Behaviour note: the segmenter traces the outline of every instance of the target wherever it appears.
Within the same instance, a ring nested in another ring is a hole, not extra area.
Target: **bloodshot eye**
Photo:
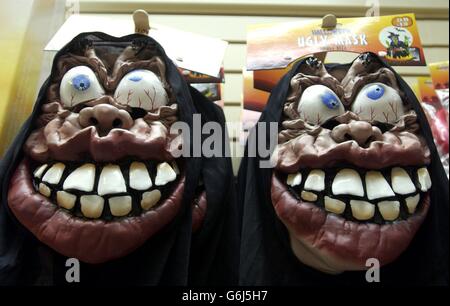
[[[401,97],[395,89],[382,83],[371,83],[364,86],[358,94],[354,102],[351,107],[352,112],[358,115],[360,119],[372,122],[376,121],[391,124],[393,124],[399,120],[405,113],[405,109]]]
[[[165,105],[169,105],[169,98],[161,80],[156,74],[148,70],[134,70],[125,75],[120,82],[116,89],[114,96],[117,102],[122,105],[126,105],[133,108],[138,108],[147,111],[151,111]]]
[[[329,88],[323,85],[312,85],[304,90],[300,99],[297,110],[303,120],[309,123],[319,125],[334,117],[338,116],[344,113],[345,111],[344,107],[337,95]]]

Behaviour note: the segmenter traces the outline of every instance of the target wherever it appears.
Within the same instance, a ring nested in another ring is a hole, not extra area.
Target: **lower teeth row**
[[[324,209],[329,212],[340,215],[344,214],[348,204],[350,205],[350,211],[354,219],[361,221],[367,221],[373,219],[376,213],[376,208],[385,221],[394,221],[399,219],[401,210],[401,202],[398,200],[390,200],[380,201],[375,204],[367,201],[354,199],[344,200],[339,199],[328,196],[323,196],[323,200],[319,202],[319,195],[310,191],[303,190],[299,194],[302,200],[312,203],[323,202]],[[404,198],[404,204],[409,214],[414,214],[420,201],[420,194],[418,194]]]
[[[62,191],[56,191],[55,196],[57,205],[68,210],[73,210],[78,200],[79,200],[80,210],[82,215],[87,218],[95,219],[99,218],[103,215],[105,206],[105,198],[95,194],[78,196],[66,191],[60,190]],[[110,196],[106,201],[108,202],[111,215],[115,217],[123,217],[129,215],[133,209],[133,199],[131,195]],[[160,190],[154,189],[142,193],[138,201],[141,209],[145,211],[149,210],[157,205],[160,200],[162,195]],[[51,198],[52,194],[50,187],[43,183],[39,183],[38,188],[39,193],[48,198]]]

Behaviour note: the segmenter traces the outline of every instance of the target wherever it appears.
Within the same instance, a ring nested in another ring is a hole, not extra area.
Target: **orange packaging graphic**
[[[359,53],[370,51],[377,54],[391,65],[405,65],[409,66],[426,65],[423,51],[414,14],[354,18],[338,18],[336,28],[322,28],[321,20],[258,25],[249,26],[248,30],[247,41],[248,54],[247,59],[247,70],[255,70],[284,68],[297,59],[309,55],[322,52],[338,51]]]

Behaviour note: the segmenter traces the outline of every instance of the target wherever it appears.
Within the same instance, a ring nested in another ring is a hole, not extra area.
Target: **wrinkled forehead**
[[[61,55],[57,61],[57,72],[64,73],[69,69],[75,66],[84,65],[88,66],[96,72],[101,72],[98,70],[106,70],[108,75],[112,75],[116,72],[117,68],[125,62],[132,63],[137,63],[152,59],[153,57],[162,55],[161,51],[153,41],[145,38],[118,41],[103,39],[94,35],[90,35],[81,38],[70,45],[66,51]]]
[[[340,82],[342,81],[349,71],[351,64],[339,64],[337,65],[327,65],[326,68],[328,73],[335,78]]]
[[[368,59],[367,54],[360,54],[354,61],[350,63],[342,64],[325,64],[325,68],[328,73],[335,78],[340,82],[346,77],[353,76],[363,75],[373,73],[379,70],[384,67],[380,60],[374,58],[373,56]],[[308,68],[303,65],[299,70],[308,70]]]

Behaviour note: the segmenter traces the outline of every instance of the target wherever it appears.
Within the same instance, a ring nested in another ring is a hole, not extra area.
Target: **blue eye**
[[[129,81],[130,80],[134,82],[138,82],[142,80],[142,76],[140,75],[136,75],[138,74],[134,75],[133,75],[129,77]]]
[[[339,108],[340,102],[336,96],[331,92],[326,92],[321,95],[322,103],[328,108],[333,110]]]
[[[74,88],[80,91],[84,91],[90,88],[90,80],[88,76],[86,75],[77,75],[72,79],[72,83]]]
[[[379,85],[371,85],[367,90],[367,97],[371,99],[372,100],[377,100],[384,96],[384,92],[385,94],[385,89],[383,86]]]

